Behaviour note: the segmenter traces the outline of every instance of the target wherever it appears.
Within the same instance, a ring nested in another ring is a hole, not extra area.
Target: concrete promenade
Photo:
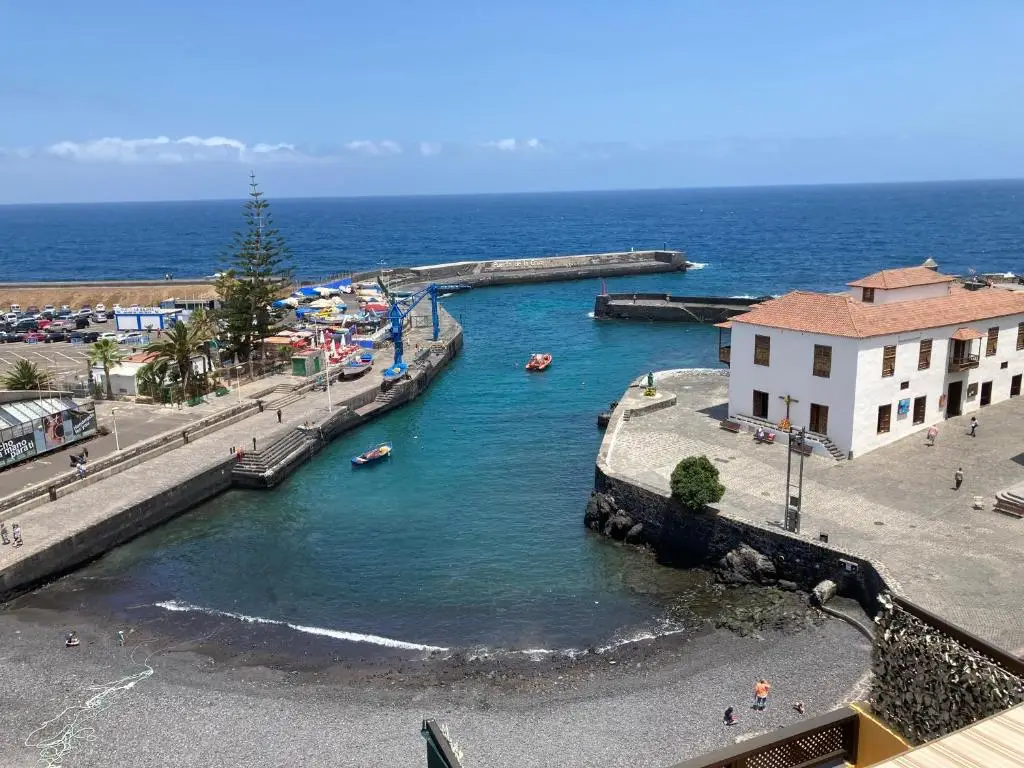
[[[987,407],[977,414],[981,425],[975,438],[968,436],[965,417],[942,423],[936,446],[927,447],[923,435],[911,437],[844,463],[814,455],[805,461],[802,536],[817,539],[819,532],[828,532],[831,546],[858,554],[884,566],[905,596],[953,623],[1016,654],[1024,653],[1024,522],[992,511],[995,493],[1024,479],[1024,458],[1020,436],[1024,434],[1024,400],[1014,399]],[[685,456],[705,454],[718,466],[727,492],[718,507],[722,514],[761,526],[776,527],[783,517],[786,458],[785,445],[756,445],[749,433],[734,434],[718,427],[726,412],[728,378],[724,375],[680,371],[655,374],[659,392],[675,394],[677,404],[651,413],[614,418],[605,437],[599,460],[605,469],[621,479],[644,484],[668,495],[671,470]],[[634,387],[620,401],[619,412],[644,398]],[[966,477],[959,492],[953,488],[953,472],[962,465]],[[985,510],[971,508],[975,494],[984,498]]]

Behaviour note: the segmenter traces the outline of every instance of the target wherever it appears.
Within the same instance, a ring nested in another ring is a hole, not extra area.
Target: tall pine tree
[[[292,278],[288,262],[290,252],[283,238],[273,225],[268,202],[258,188],[254,173],[251,173],[249,198],[244,205],[245,230],[235,233],[232,246],[227,256],[228,268],[217,284],[217,291],[222,303],[221,316],[224,320],[231,350],[241,358],[248,359],[249,355],[272,331],[271,303]]]

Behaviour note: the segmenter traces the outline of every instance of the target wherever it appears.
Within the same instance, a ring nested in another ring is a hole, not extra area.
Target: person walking
[[[4,546],[10,544],[10,540],[8,530],[4,521],[0,521],[0,540]]]
[[[978,422],[976,418],[972,416],[969,423],[969,434],[972,438],[976,436],[976,430],[978,426]]]
[[[278,423],[282,423],[282,409],[278,408],[276,412]]]
[[[962,484],[964,478],[964,474],[961,466],[954,474],[955,490],[959,490]]]
[[[14,545],[15,547],[19,547],[23,545],[22,535],[20,526],[17,522],[12,525],[12,533]]]
[[[257,440],[254,435],[254,437],[252,438],[253,446],[254,453],[257,449]]]
[[[88,459],[89,454],[86,446],[83,446],[83,449],[82,454],[85,459]]]

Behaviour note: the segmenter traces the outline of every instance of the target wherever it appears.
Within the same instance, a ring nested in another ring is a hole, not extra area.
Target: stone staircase
[[[1024,517],[1024,490],[1019,486],[1002,491],[996,494],[996,501],[993,507],[993,510],[1019,519]]]
[[[829,455],[837,461],[847,460],[848,456],[844,453],[824,434],[806,431],[805,439],[809,442],[821,445]],[[750,427],[752,432],[759,426],[773,432],[780,433],[777,424],[761,418],[743,415],[736,415],[733,419]]]
[[[237,478],[262,478],[270,473],[278,465],[296,451],[311,444],[308,436],[302,431],[296,429],[290,431],[266,448],[255,451],[246,451],[241,461],[236,463],[232,469],[232,477]]]
[[[392,386],[378,392],[373,402],[381,405],[391,403],[398,395],[400,391],[398,386]]]

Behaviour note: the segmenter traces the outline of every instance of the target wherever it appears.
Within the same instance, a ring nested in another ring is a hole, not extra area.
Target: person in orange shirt
[[[765,709],[771,686],[765,679],[759,679],[754,687],[754,701],[752,708],[759,710]]]

